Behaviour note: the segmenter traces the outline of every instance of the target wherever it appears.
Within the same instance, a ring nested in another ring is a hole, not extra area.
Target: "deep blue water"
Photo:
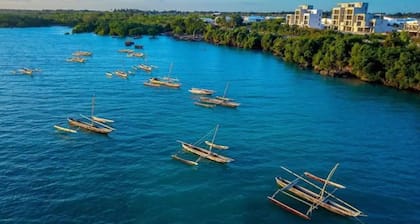
[[[271,204],[265,197],[277,190],[273,178],[278,175],[293,179],[280,170],[281,165],[301,173],[307,170],[325,177],[335,163],[341,163],[332,180],[346,185],[348,189],[336,191],[336,195],[349,202],[367,214],[361,221],[365,223],[420,223],[420,188],[418,184],[420,167],[420,95],[355,81],[323,77],[297,68],[267,54],[199,43],[177,41],[167,37],[152,39],[145,37],[134,41],[145,46],[146,63],[160,67],[152,74],[158,76],[167,75],[171,62],[173,66],[171,76],[179,78],[184,86],[179,90],[146,87],[141,84],[151,76],[141,71],[125,80],[116,77],[106,78],[105,72],[120,69],[127,70],[145,59],[129,58],[116,51],[124,47],[124,39],[98,36],[93,34],[63,35],[70,29],[62,27],[44,28],[0,29],[0,222],[5,223],[292,223],[308,223]],[[220,124],[216,142],[232,147],[221,153],[235,159],[231,164],[221,165],[202,160],[198,167],[191,167],[169,158],[181,148],[176,140],[195,142],[216,125]],[[116,131],[107,136],[80,131],[76,134],[57,133],[53,128],[54,123],[67,127],[66,118],[90,113],[92,95],[96,98],[95,114],[115,120]],[[194,106],[192,97],[187,90],[191,87],[211,88],[221,95],[229,82],[228,96],[242,103],[238,109],[216,108],[210,109]],[[311,223],[357,223],[357,221],[337,216],[320,209],[313,214]],[[84,64],[69,64],[64,60],[77,50],[92,51],[94,55]],[[12,74],[12,71],[21,67],[39,68],[43,71],[31,76]],[[281,196],[282,201],[301,207],[289,199]]]

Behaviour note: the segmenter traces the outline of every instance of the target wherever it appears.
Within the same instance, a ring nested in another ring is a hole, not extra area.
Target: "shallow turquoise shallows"
[[[211,45],[206,43],[177,41],[167,37],[134,39],[136,43],[144,46],[145,59],[130,57],[116,51],[125,48],[123,39],[91,34],[63,35],[71,29],[65,27],[0,29],[0,223],[253,223],[309,223],[271,204],[266,198],[277,189],[274,176],[294,179],[279,168],[285,166],[301,174],[306,171],[325,177],[336,163],[341,163],[332,180],[348,187],[334,193],[369,215],[359,220],[365,224],[420,223],[419,209],[420,203],[420,95],[355,81],[324,77],[288,64],[268,54]],[[220,123],[215,143],[229,145],[230,149],[219,152],[236,160],[224,166],[202,159],[196,168],[171,159],[171,155],[181,150],[178,140],[194,143]],[[114,126],[116,130],[107,136],[80,131],[76,134],[56,132],[54,125],[68,126],[66,117],[78,117],[82,114],[90,115],[92,96],[95,96],[95,115],[115,120]],[[221,108],[205,108],[194,105],[194,98],[187,90],[192,87],[212,89],[222,96],[228,82],[227,96],[242,104],[237,109]],[[172,63],[170,76],[178,78],[183,86],[179,89],[152,88],[142,85],[149,77],[168,75]],[[126,79],[105,76],[105,71],[126,70],[141,62],[159,67],[150,74],[140,71]],[[318,209],[313,213],[311,223],[357,223],[357,220],[346,218]],[[79,50],[94,52],[84,64],[66,62],[72,53]],[[22,67],[42,69],[31,76],[11,73]],[[280,200],[300,209],[306,207],[280,194]]]

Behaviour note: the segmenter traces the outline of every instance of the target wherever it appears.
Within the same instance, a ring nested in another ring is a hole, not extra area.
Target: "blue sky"
[[[299,4],[312,4],[316,8],[325,10],[329,10],[339,2],[353,2],[351,1],[329,0],[297,0],[293,1],[287,0],[0,0],[0,8],[19,9],[83,9],[106,10],[117,8],[131,8],[147,10],[170,10],[193,11],[197,10],[202,11],[262,11],[266,12],[277,11],[293,11]],[[369,12],[384,12],[388,13],[403,12],[420,12],[420,0],[366,0],[369,4]]]

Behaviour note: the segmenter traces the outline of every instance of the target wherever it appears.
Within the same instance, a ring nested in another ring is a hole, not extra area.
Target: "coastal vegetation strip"
[[[198,13],[161,12],[128,10],[116,10],[112,12],[92,11],[65,11],[61,10],[47,11],[24,11],[2,10],[0,14],[0,27],[28,27],[62,25],[73,27],[73,33],[92,32],[101,35],[129,36],[169,34],[182,39],[193,40],[204,40],[211,43],[247,49],[262,50],[278,56],[289,62],[295,63],[302,67],[313,69],[324,75],[347,77],[355,77],[364,81],[377,83],[401,89],[420,91],[420,49],[418,45],[418,40],[410,38],[406,32],[396,32],[383,35],[376,34],[366,35],[343,34],[329,30],[321,30],[307,29],[284,25],[282,19],[273,19],[258,23],[244,24],[240,15],[233,12],[230,16]],[[218,25],[205,23],[203,17],[213,17]]]

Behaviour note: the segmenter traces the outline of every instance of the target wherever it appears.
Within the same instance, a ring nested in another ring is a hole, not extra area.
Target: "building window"
[[[357,22],[357,26],[360,27],[361,26],[361,22],[359,22],[361,21]]]

